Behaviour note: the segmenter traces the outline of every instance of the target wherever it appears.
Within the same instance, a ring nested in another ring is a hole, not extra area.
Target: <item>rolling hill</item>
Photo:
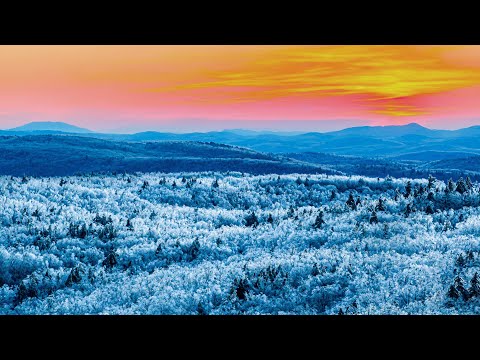
[[[33,135],[28,136],[0,136],[0,175],[29,176],[62,176],[94,172],[150,172],[154,171],[165,172],[194,171],[236,171],[254,174],[277,173],[281,174],[292,173],[336,173],[316,164],[311,164],[276,155],[263,154],[252,150],[214,143],[175,141],[143,142],[120,142],[77,136]]]

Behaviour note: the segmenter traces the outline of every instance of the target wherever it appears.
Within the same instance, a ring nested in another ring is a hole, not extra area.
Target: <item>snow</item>
[[[471,314],[480,312],[480,300],[474,292],[474,274],[480,269],[480,191],[477,182],[467,187],[457,182],[452,192],[442,181],[433,181],[429,190],[427,179],[383,179],[349,176],[292,174],[288,175],[252,175],[237,173],[139,173],[112,175],[90,175],[66,177],[0,177],[0,314],[337,314],[341,312],[348,314]],[[353,211],[345,204],[351,193],[361,201]],[[381,197],[385,210],[376,210],[378,223],[368,221]],[[313,225],[321,210],[325,223],[318,228]],[[458,299],[447,295],[452,285],[457,286]],[[411,196],[404,196],[408,180],[412,188]],[[246,225],[253,212],[258,221]],[[425,214],[428,204],[434,209],[434,214]],[[414,211],[407,214],[407,204]],[[269,214],[273,219],[273,224],[268,223]],[[463,295],[460,284],[466,289]]]

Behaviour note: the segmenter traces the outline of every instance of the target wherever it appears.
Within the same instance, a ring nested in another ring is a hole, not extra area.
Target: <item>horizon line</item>
[[[334,130],[317,131],[313,130],[291,130],[279,129],[263,128],[235,127],[201,131],[202,130],[174,130],[166,128],[164,129],[150,129],[121,132],[122,128],[102,130],[94,130],[62,121],[31,121],[12,128],[0,129],[0,131],[15,131],[24,132],[47,131],[55,131],[67,133],[73,133],[68,131],[56,130],[15,130],[29,124],[50,123],[64,124],[94,133],[103,134],[129,135],[148,132],[185,134],[192,133],[206,133],[213,132],[236,131],[266,132],[283,133],[328,133],[346,130],[356,128],[374,128],[397,127],[403,127],[412,125],[416,125],[429,130],[436,131],[455,131],[480,126],[480,123],[473,125],[453,129],[437,128],[431,128],[420,124],[416,122],[412,122],[404,124],[374,125],[364,125],[344,127]],[[282,121],[288,122],[296,120],[279,120]],[[317,120],[320,121],[329,121],[327,120]]]

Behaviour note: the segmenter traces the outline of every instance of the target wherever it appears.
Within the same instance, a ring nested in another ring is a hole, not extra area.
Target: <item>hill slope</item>
[[[213,143],[170,141],[134,143],[109,141],[86,137],[45,135],[35,136],[0,136],[0,174],[6,175],[61,176],[92,172],[134,172],[138,171],[145,172],[159,171],[164,172],[195,171],[236,171],[254,174],[277,173],[336,173],[327,170],[318,165],[305,163],[280,156],[264,154],[251,150]]]

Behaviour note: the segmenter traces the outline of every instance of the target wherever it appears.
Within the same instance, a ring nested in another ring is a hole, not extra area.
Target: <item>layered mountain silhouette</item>
[[[107,140],[136,142],[174,140],[186,141],[213,142],[244,147],[263,152],[280,153],[291,153],[316,152],[367,157],[396,159],[418,161],[428,161],[468,157],[480,154],[480,125],[457,130],[435,130],[427,128],[415,123],[399,126],[370,126],[354,127],[332,132],[311,132],[299,134],[276,132],[267,132],[237,129],[202,133],[198,132],[183,134],[151,131],[132,134],[116,134],[96,133],[64,123],[43,122],[41,123],[32,123],[6,131],[1,131],[0,135],[29,135],[52,134],[66,135],[73,134]]]
[[[33,174],[71,174],[76,165],[79,171],[162,171],[183,171],[187,169],[198,171],[223,170],[263,173],[262,167],[280,172],[317,172],[321,165],[344,172],[383,176],[387,174],[403,175],[408,164],[408,171],[426,171],[430,169],[480,172],[480,125],[457,130],[436,130],[427,128],[415,123],[399,126],[370,126],[354,127],[332,132],[285,133],[236,129],[223,131],[184,133],[185,134],[152,131],[133,134],[111,134],[94,132],[65,123],[53,122],[34,122],[12,129],[0,131],[0,172],[4,174],[22,174],[29,168]],[[222,144],[230,146],[228,151],[237,155],[224,157],[225,149]],[[79,153],[88,157],[88,161],[76,159]],[[170,153],[171,148],[183,149],[181,153]],[[359,161],[360,158],[372,160],[368,162]],[[211,144],[205,153],[205,144]],[[339,157],[333,159],[325,154]],[[301,168],[309,163],[310,168]],[[157,146],[154,152],[152,146]]]

